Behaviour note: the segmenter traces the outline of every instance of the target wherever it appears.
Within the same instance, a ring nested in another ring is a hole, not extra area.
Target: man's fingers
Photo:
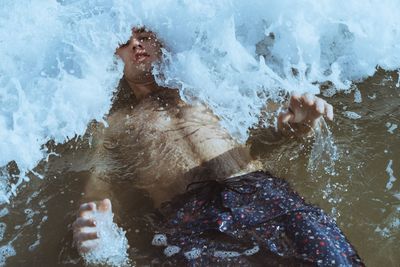
[[[90,227],[95,227],[96,225],[96,223],[94,219],[87,219],[83,217],[78,217],[75,222],[74,222],[72,226],[75,230],[75,228]]]
[[[301,95],[295,92],[292,92],[289,102],[289,107],[293,112],[302,108],[303,104],[302,103]]]
[[[79,232],[75,237],[74,239],[77,243],[86,241],[90,240],[94,240],[99,238],[97,232],[91,232],[87,233],[83,232]]]
[[[302,98],[302,102],[308,106],[313,106],[315,102],[315,96],[309,93],[305,93]]]
[[[78,217],[82,217],[86,215],[87,213],[92,212],[96,210],[96,204],[93,202],[88,202],[90,203],[85,203],[81,205],[78,211]]]
[[[91,245],[84,244],[80,244],[79,246],[78,244],[78,249],[79,253],[80,253],[84,254],[89,252],[96,248],[97,246],[97,244],[89,244]]]
[[[112,207],[111,202],[109,199],[105,199],[103,200],[99,203],[98,210],[103,212],[110,211],[111,211]]]
[[[301,101],[301,95],[297,92],[292,92],[290,96],[290,104],[294,104],[302,102]]]
[[[278,119],[278,123],[281,124],[286,124],[292,120],[294,119],[294,114],[292,112],[288,111],[287,112],[283,112],[279,114]]]
[[[330,120],[332,121],[334,116],[333,109],[332,105],[331,105],[327,103],[325,103],[325,109],[326,117]]]
[[[320,115],[324,114],[325,110],[325,103],[326,103],[323,99],[319,98],[316,98],[315,103],[315,108],[318,114],[319,113]]]

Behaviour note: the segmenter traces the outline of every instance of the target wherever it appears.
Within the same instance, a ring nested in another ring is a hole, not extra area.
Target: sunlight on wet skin
[[[350,81],[372,74],[378,64],[387,69],[398,69],[398,1],[387,1],[383,4],[346,2],[345,7],[316,2],[309,5],[287,1],[267,2],[257,1],[250,5],[245,1],[177,1],[168,5],[157,5],[157,1],[136,1],[135,6],[129,1],[96,1],[95,6],[84,1],[58,0],[35,5],[29,2],[21,9],[21,3],[7,1],[0,7],[0,36],[7,36],[0,43],[2,54],[0,82],[0,134],[2,138],[0,159],[3,164],[19,165],[23,173],[4,174],[0,168],[0,266],[85,265],[72,245],[71,224],[84,195],[82,185],[90,174],[91,140],[76,138],[76,133],[83,134],[89,121],[94,118],[101,121],[110,104],[110,96],[122,72],[121,64],[115,64],[113,54],[117,43],[129,36],[132,24],[152,25],[176,51],[163,55],[172,63],[155,70],[166,75],[165,85],[178,86],[187,100],[198,97],[208,103],[232,134],[243,141],[247,138],[247,128],[258,121],[257,114],[267,95],[277,88],[296,88],[312,92],[318,91],[319,82],[328,80],[338,87],[352,90],[332,94],[337,116],[334,123],[327,123],[315,140],[302,143],[292,140],[285,142],[278,148],[253,140],[254,154],[258,155],[266,167],[279,176],[286,177],[308,201],[318,204],[335,217],[368,265],[395,265],[400,259],[396,250],[399,237],[399,201],[400,197],[398,160],[399,150],[399,99],[400,71],[389,73],[381,71],[366,81],[350,87]],[[125,231],[131,246],[127,252],[132,261],[148,264],[153,260],[152,203],[142,191],[133,189],[124,197],[129,206],[117,221]],[[57,146],[33,171],[23,176],[24,171],[34,167],[43,156],[44,145],[50,138],[66,144]],[[123,177],[131,176],[125,164],[115,175]],[[254,53],[255,46],[262,47]],[[376,49],[384,44],[386,49]],[[328,87],[324,95],[330,95]]]

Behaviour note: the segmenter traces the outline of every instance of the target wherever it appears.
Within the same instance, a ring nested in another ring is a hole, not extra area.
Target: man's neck
[[[150,94],[154,92],[159,90],[160,88],[157,84],[153,78],[146,81],[133,81],[127,80],[127,81],[135,96],[138,100],[140,100],[146,97]]]

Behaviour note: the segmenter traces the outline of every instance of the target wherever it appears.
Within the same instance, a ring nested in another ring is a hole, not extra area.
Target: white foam
[[[34,215],[39,213],[38,211],[34,211],[31,209],[25,209],[24,212],[27,218],[27,219],[31,219]]]
[[[93,8],[82,1],[68,1],[69,5],[60,5],[60,1],[40,2],[42,3],[5,1],[0,8],[0,34],[1,38],[0,49],[2,61],[0,65],[0,167],[15,159],[22,173],[17,182],[1,192],[3,201],[8,199],[15,191],[16,187],[24,181],[26,171],[33,168],[45,154],[41,147],[49,139],[61,142],[78,134],[84,133],[87,122],[94,118],[100,120],[108,108],[111,92],[120,73],[111,69],[113,65],[113,52],[117,43],[116,34],[108,34],[112,29],[103,23],[111,20],[112,14],[103,11],[110,7],[106,1],[95,1]]]
[[[177,246],[167,246],[164,250],[164,254],[168,257],[170,257],[180,252],[181,250],[181,248]]]
[[[238,257],[242,254],[241,253],[234,251],[215,251],[213,255],[214,257],[223,258],[227,258]]]
[[[66,0],[34,2],[4,0],[0,8],[0,54],[0,167],[15,159],[22,174],[16,183],[10,185],[9,178],[4,175],[0,178],[0,201],[5,202],[16,192],[16,188],[26,180],[25,172],[35,167],[39,160],[47,156],[42,147],[50,138],[60,143],[77,134],[83,134],[89,121],[93,119],[101,120],[110,105],[110,96],[122,72],[122,64],[114,65],[113,53],[118,44],[127,40],[132,25],[143,24],[156,31],[171,52],[169,64],[162,66],[166,85],[179,88],[185,99],[190,100],[192,95],[206,102],[222,120],[222,124],[240,141],[246,140],[248,127],[258,122],[257,116],[269,95],[281,90],[317,93],[319,89],[318,84],[329,81],[337,90],[348,89],[352,82],[373,74],[378,66],[390,71],[400,68],[400,22],[398,18],[400,2],[396,0],[370,1],[293,1],[289,0],[263,1],[226,0],[214,1],[194,0],[188,1],[156,0],[144,1],[98,0],[94,1]]]
[[[7,215],[8,213],[9,215],[9,211],[8,208],[4,208],[0,210],[0,218],[1,218]]]
[[[16,253],[12,245],[8,244],[7,245],[1,246],[0,249],[0,267],[5,266],[6,266],[6,262],[7,258],[11,257],[16,255]]]
[[[91,240],[85,242],[93,243],[97,244],[95,248],[88,253],[83,254],[83,257],[88,264],[105,264],[113,266],[128,266],[129,262],[127,250],[128,250],[128,242],[126,238],[125,233],[122,228],[118,227],[113,221],[113,214],[110,212],[105,213],[103,212],[94,212],[93,217],[97,223],[96,226],[97,232],[99,236],[99,239],[93,241]]]
[[[166,246],[168,245],[167,241],[167,237],[163,234],[155,234],[152,241],[152,245],[157,246]]]
[[[192,250],[185,252],[184,253],[185,258],[189,260],[197,259],[201,255],[202,251],[200,248],[193,248]]]
[[[379,234],[383,237],[387,238],[390,237],[390,231],[387,227],[381,228],[379,227],[381,226],[377,226],[375,229],[375,232]]]
[[[7,228],[7,225],[5,223],[1,222],[0,223],[0,241],[2,241],[4,237],[5,232]]]
[[[390,224],[390,227],[393,228],[399,228],[400,226],[400,218],[394,218]]]
[[[387,129],[388,127],[387,131],[392,134],[394,133],[394,132],[398,127],[398,125],[394,123],[387,122],[386,125]]]
[[[243,253],[244,255],[249,256],[253,255],[259,252],[260,250],[259,246],[254,246],[253,248],[245,250]]]
[[[355,112],[349,111],[345,111],[344,113],[343,111],[343,116],[344,114],[347,118],[355,120],[360,119],[362,116]]]
[[[388,164],[386,168],[386,171],[389,177],[389,179],[386,185],[386,189],[388,190],[392,189],[393,185],[393,184],[397,179],[394,175],[393,169],[392,168],[393,160],[389,160]]]
[[[360,91],[357,87],[354,92],[354,102],[357,103],[361,103],[362,101],[362,96]]]

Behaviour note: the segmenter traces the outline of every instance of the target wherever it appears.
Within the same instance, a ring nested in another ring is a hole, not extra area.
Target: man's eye
[[[151,40],[151,37],[149,36],[143,36],[139,38],[139,41],[146,41]]]

